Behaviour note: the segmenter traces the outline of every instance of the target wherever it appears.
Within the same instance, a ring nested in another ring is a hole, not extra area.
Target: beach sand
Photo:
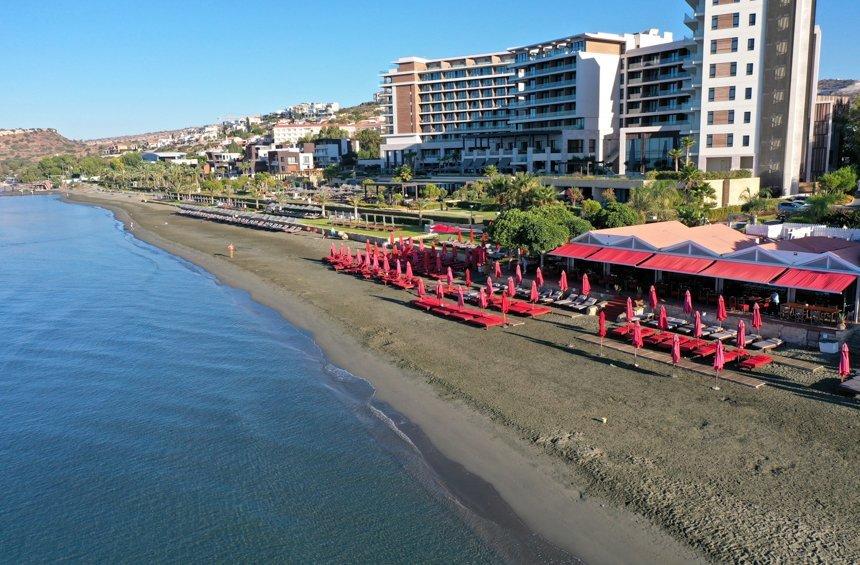
[[[109,207],[123,220],[134,220],[134,235],[201,266],[227,284],[248,290],[254,299],[280,311],[290,321],[310,332],[333,363],[373,383],[378,400],[408,418],[441,456],[486,482],[529,528],[554,545],[588,562],[688,562],[693,560],[851,562],[860,558],[857,530],[860,503],[860,425],[857,401],[825,393],[805,384],[755,390],[724,382],[720,391],[711,390],[712,381],[682,372],[673,379],[667,366],[640,359],[638,368],[624,355],[607,349],[601,358],[596,348],[570,338],[582,322],[555,314],[505,329],[479,330],[435,317],[408,307],[409,293],[332,272],[319,261],[331,244],[319,236],[275,234],[180,217],[166,204],[142,204],[140,195],[89,193],[72,195],[72,200]],[[225,255],[228,241],[237,247],[233,261]]]

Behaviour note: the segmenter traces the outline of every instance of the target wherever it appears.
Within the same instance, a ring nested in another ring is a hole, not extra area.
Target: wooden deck
[[[807,370],[812,373],[815,373],[824,369],[823,365],[803,360],[788,357],[770,351],[766,353],[772,357],[774,363],[783,365],[802,370]]]
[[[844,382],[839,384],[840,389],[850,393],[854,393],[856,395],[860,395],[860,377],[855,376],[849,379]]]
[[[729,370],[724,370],[718,375],[719,379],[758,389],[765,386],[765,382],[748,375]],[[683,357],[676,367],[712,378],[715,373],[709,365],[695,363]],[[669,352],[656,351],[642,348],[638,353],[639,357],[671,365]],[[634,349],[632,345],[611,339],[603,339],[604,347],[634,356]],[[596,345],[600,345],[600,338],[595,335],[576,332],[572,334],[574,338]]]

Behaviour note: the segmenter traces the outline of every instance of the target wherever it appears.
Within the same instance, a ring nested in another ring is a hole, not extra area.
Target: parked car
[[[777,207],[778,216],[789,216],[804,212],[810,208],[810,206],[805,200],[787,200],[779,203]]]

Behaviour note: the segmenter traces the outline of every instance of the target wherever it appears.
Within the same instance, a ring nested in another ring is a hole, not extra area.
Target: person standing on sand
[[[234,258],[235,248],[234,243],[230,242],[227,247],[228,255],[229,253],[229,258],[232,259]]]

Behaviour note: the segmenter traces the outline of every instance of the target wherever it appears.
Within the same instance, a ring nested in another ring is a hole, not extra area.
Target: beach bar
[[[566,260],[568,270],[579,274],[587,273],[593,281],[617,292],[642,292],[654,284],[662,296],[680,300],[687,290],[702,304],[716,304],[720,295],[725,296],[731,310],[747,313],[756,303],[767,313],[791,322],[832,327],[842,321],[858,322],[860,315],[860,242],[854,240],[854,230],[832,230],[827,237],[805,232],[802,237],[773,239],[741,232],[723,224],[688,227],[676,221],[640,225],[590,231],[555,249],[549,254]]]

